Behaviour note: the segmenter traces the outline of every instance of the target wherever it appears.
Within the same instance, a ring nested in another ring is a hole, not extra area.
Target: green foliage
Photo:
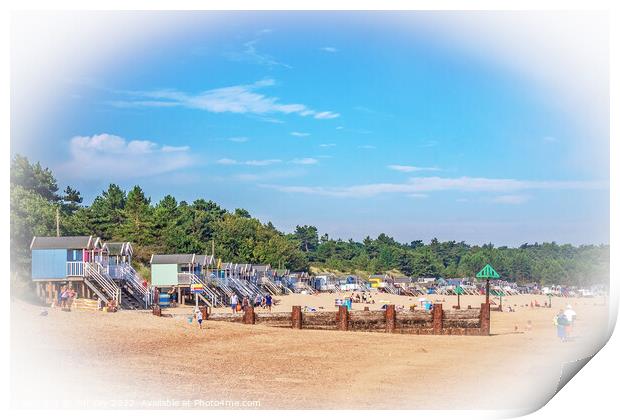
[[[68,186],[59,196],[57,182],[50,170],[29,162],[27,158],[17,155],[11,162],[11,253],[12,269],[28,273],[30,257],[29,245],[34,235],[54,235],[56,211],[60,211],[60,230],[62,235],[97,235],[106,240],[130,240],[133,244],[139,269],[144,270],[151,253],[210,253],[214,243],[216,256],[225,261],[269,264],[293,270],[308,270],[310,265],[344,273],[398,272],[414,277],[472,277],[489,262],[503,279],[520,283],[537,282],[544,284],[584,285],[607,282],[609,278],[609,245],[585,246],[559,245],[555,243],[525,244],[517,248],[496,247],[492,244],[471,246],[461,242],[432,240],[427,245],[419,239],[403,244],[382,233],[375,239],[367,237],[361,242],[350,240],[332,239],[326,234],[320,235],[316,226],[298,225],[293,233],[285,234],[277,230],[271,222],[264,224],[242,208],[229,212],[212,201],[197,199],[193,203],[179,202],[171,195],[167,195],[154,205],[138,185],[126,192],[113,183],[95,199],[90,206],[83,206],[80,192]]]

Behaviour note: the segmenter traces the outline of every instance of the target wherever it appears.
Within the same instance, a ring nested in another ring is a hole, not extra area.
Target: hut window
[[[67,249],[67,261],[82,261],[82,250],[69,249],[68,251]]]

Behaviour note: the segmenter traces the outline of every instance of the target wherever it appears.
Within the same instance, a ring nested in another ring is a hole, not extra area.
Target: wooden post
[[[161,311],[161,307],[158,304],[154,304],[152,310],[153,315],[162,317]]]
[[[348,309],[346,306],[342,305],[343,306],[339,306],[338,319],[338,329],[342,331],[347,331],[348,329],[349,317]]]
[[[490,304],[486,303],[482,304],[481,303],[480,320],[480,335],[484,335],[486,336],[490,335]]]
[[[443,313],[442,304],[433,304],[432,316],[433,330],[433,334],[438,335],[442,335],[443,325]]]
[[[293,306],[292,309],[292,317],[291,315],[292,323],[292,328],[295,329],[302,329],[302,315],[301,306]]]
[[[486,282],[486,296],[485,303],[488,304],[490,303],[490,286],[489,281],[490,281],[487,277]]]
[[[395,305],[391,304],[386,306],[385,316],[386,328],[386,333],[394,333],[395,329],[396,319]]]
[[[243,323],[246,324],[255,324],[254,308],[252,305],[248,305],[245,310],[243,317]]]

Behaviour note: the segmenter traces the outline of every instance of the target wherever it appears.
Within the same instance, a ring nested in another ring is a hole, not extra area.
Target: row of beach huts
[[[179,303],[198,302],[213,307],[229,305],[232,297],[254,299],[258,296],[299,293],[375,291],[414,296],[433,294],[445,295],[460,294],[478,295],[484,293],[484,284],[468,278],[456,279],[395,277],[388,274],[375,274],[363,279],[356,275],[337,276],[328,273],[312,275],[306,272],[295,272],[262,264],[224,262],[212,255],[186,254],[151,255],[150,264],[151,279],[147,281],[132,265],[133,248],[130,242],[106,242],[95,236],[71,236],[67,237],[34,237],[31,243],[32,259],[32,276],[39,298],[48,303],[54,302],[62,288],[68,285],[74,290],[77,298],[97,300],[106,304],[113,300],[121,309],[145,309],[160,301],[163,296]],[[544,290],[534,284],[519,286],[513,283],[499,280],[493,283],[491,293],[495,295],[511,295],[525,293],[563,295],[572,291],[559,287]]]

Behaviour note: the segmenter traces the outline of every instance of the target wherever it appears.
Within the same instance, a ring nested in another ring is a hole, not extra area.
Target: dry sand
[[[529,308],[521,306],[537,298],[542,305],[546,297],[522,295],[504,298],[504,305],[517,305],[514,313],[491,312],[491,337],[427,336],[356,332],[298,330],[207,321],[204,331],[186,319],[192,307],[167,309],[168,317],[156,317],[145,311],[125,311],[114,314],[50,310],[47,316],[39,316],[41,308],[16,300],[12,301],[11,376],[13,405],[20,407],[148,407],[229,408],[296,409],[324,408],[347,409],[526,409],[540,406],[555,393],[564,363],[588,357],[602,345],[607,330],[608,309],[602,298],[584,299],[552,298],[553,308]],[[563,343],[557,339],[552,321],[556,312],[570,302],[578,314],[574,340]],[[315,296],[298,295],[284,296],[274,310],[289,310],[293,304],[333,310],[334,293]],[[354,304],[353,309],[376,308],[387,302],[408,307],[419,299],[377,293],[375,305]],[[479,307],[483,296],[462,296],[461,305]],[[433,301],[445,300],[444,309],[456,304],[456,297],[430,296]],[[532,332],[524,332],[527,320],[532,320]]]

